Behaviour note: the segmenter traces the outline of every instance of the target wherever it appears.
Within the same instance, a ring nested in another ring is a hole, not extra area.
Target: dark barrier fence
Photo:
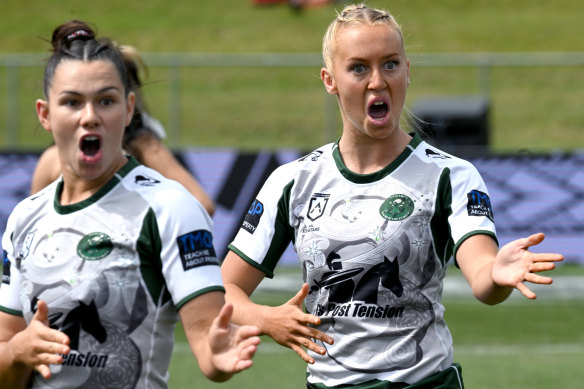
[[[477,167],[488,185],[501,245],[534,232],[543,232],[547,234],[546,240],[534,250],[540,252],[559,252],[564,254],[568,262],[576,262],[584,265],[584,152],[567,154],[483,156],[467,158]],[[217,252],[222,258],[226,248],[238,230],[242,219],[260,187],[270,173],[279,165],[299,158],[304,153],[294,150],[284,150],[248,153],[230,149],[212,149],[192,148],[177,155],[200,181],[218,205],[214,217],[214,241]],[[4,231],[8,215],[17,202],[27,196],[30,186],[30,178],[38,157],[36,153],[0,153],[0,234]],[[295,255],[290,247],[282,261],[286,264],[295,264]]]

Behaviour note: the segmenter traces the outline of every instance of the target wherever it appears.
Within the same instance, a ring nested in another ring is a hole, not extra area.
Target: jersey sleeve
[[[22,316],[22,309],[20,299],[20,273],[15,265],[14,246],[12,242],[12,236],[14,229],[15,219],[13,211],[7,222],[7,227],[2,238],[3,256],[2,281],[0,284],[0,311],[13,315]]]
[[[451,213],[448,220],[454,245],[454,256],[462,243],[469,237],[478,234],[486,234],[491,236],[497,240],[492,206],[486,185],[480,174],[474,166],[468,162],[458,165],[450,169],[450,184],[452,196],[451,207]]]
[[[250,206],[245,216],[239,231],[229,248],[250,264],[265,273],[267,277],[272,278],[274,274],[274,270],[280,258],[294,237],[294,230],[290,223],[290,194],[295,180],[291,174],[290,164],[279,167],[273,172],[267,180]]]
[[[213,291],[224,291],[218,260],[213,244],[212,223],[211,219],[198,201],[189,192],[181,190],[171,190],[159,193],[153,208],[156,220],[155,224],[158,230],[160,258],[163,276],[174,303],[178,309],[188,301],[202,294]]]

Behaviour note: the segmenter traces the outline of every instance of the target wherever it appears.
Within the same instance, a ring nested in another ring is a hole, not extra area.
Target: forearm
[[[493,280],[492,275],[493,261],[486,264],[475,273],[472,278],[472,282],[469,281],[474,296],[483,303],[489,305],[496,305],[506,300],[513,290],[513,288],[497,285]]]
[[[254,303],[250,298],[246,292],[236,285],[226,282],[224,286],[226,290],[226,300],[235,306],[232,318],[233,322],[240,325],[253,325],[259,328],[261,335],[267,335],[266,328],[264,328],[264,321],[263,319],[265,310],[270,308],[266,306]]]
[[[16,362],[11,357],[12,354],[9,342],[0,342],[0,389],[10,389],[25,388],[30,376],[32,369],[22,363]]]

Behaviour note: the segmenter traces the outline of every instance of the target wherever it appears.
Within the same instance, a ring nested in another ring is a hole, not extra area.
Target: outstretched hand
[[[555,262],[561,261],[565,258],[560,254],[546,253],[533,253],[528,250],[531,246],[535,246],[543,241],[545,237],[543,233],[538,233],[525,238],[519,239],[511,242],[501,248],[496,257],[492,270],[492,278],[495,283],[501,286],[516,288],[526,297],[530,299],[535,299],[537,295],[525,285],[525,281],[537,284],[551,284],[553,280],[549,277],[536,274],[537,273],[555,269]]]
[[[27,365],[37,371],[46,379],[52,376],[48,365],[62,363],[63,359],[62,355],[66,355],[70,352],[69,343],[69,338],[63,332],[49,328],[48,313],[48,305],[40,299],[37,304],[37,310],[34,315],[32,320],[26,329],[14,335],[11,342],[14,345],[12,349],[13,360]]]
[[[213,363],[216,368],[224,373],[235,374],[252,366],[252,359],[260,342],[259,333],[259,329],[254,326],[241,326],[231,323],[231,318],[233,311],[233,306],[230,304],[225,304],[222,308],[219,314],[214,320],[209,330],[209,342],[213,357]]]
[[[264,332],[281,345],[288,347],[295,351],[304,361],[311,364],[314,363],[314,359],[308,355],[305,349],[307,349],[322,355],[326,354],[326,349],[316,344],[314,340],[319,340],[328,344],[333,344],[333,339],[329,336],[309,325],[315,326],[321,324],[321,319],[317,316],[305,313],[302,308],[304,300],[308,294],[308,284],[305,283],[297,294],[291,299],[281,306],[268,308],[268,312],[264,318]]]

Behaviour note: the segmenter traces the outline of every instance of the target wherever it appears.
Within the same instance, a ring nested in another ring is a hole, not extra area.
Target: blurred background
[[[3,0],[0,4],[0,128],[0,150],[35,150],[43,148],[52,141],[37,123],[33,101],[41,96],[42,60],[50,48],[47,42],[55,26],[68,19],[77,18],[94,23],[100,34],[134,46],[143,54],[150,70],[144,92],[154,115],[162,121],[168,131],[168,143],[176,149],[193,146],[228,147],[251,150],[291,147],[308,150],[339,137],[339,124],[336,101],[325,94],[319,77],[321,38],[336,10],[340,10],[348,2],[336,1],[317,7],[296,8],[287,2],[263,0],[172,1],[148,0],[137,2],[116,0],[78,1]],[[433,109],[432,99],[439,97],[466,98],[485,98],[489,108],[488,148],[497,153],[528,150],[535,152],[569,151],[584,147],[584,113],[581,108],[584,97],[584,26],[580,19],[584,11],[584,3],[576,0],[543,1],[539,0],[493,1],[446,0],[438,2],[419,0],[371,1],[367,4],[390,10],[402,25],[408,54],[412,62],[411,79],[407,104],[413,110],[419,102],[425,113]]]
[[[367,4],[391,11],[402,26],[412,71],[406,106],[420,118],[431,142],[476,164],[489,187],[501,244],[537,230],[548,234],[540,251],[560,251],[568,257],[553,287],[556,294],[526,305],[517,298],[499,307],[484,307],[468,297],[471,293],[456,268],[448,273],[446,289],[447,319],[454,335],[457,358],[463,365],[468,388],[543,388],[555,385],[565,388],[581,388],[584,336],[581,325],[584,248],[584,96],[584,2],[580,0],[441,0],[368,0]],[[340,120],[335,99],[326,94],[320,80],[322,34],[332,19],[348,2],[331,1],[303,6],[283,0],[142,0],[51,1],[43,0],[1,0],[0,9],[0,233],[13,206],[30,192],[30,175],[40,153],[53,141],[38,123],[33,102],[42,96],[42,70],[54,27],[73,17],[96,24],[98,34],[138,48],[149,67],[143,90],[150,111],[166,128],[168,144],[216,201],[215,244],[219,255],[223,254],[261,183],[276,166],[294,159],[323,144],[335,141],[340,135]],[[294,354],[266,341],[253,369],[220,386],[228,388],[254,388],[275,385],[282,389],[303,387],[305,365]],[[197,371],[181,331],[177,331],[177,345],[171,368],[171,388],[218,387],[205,381]],[[287,266],[259,292],[259,300],[271,304],[284,302],[294,294],[299,277],[294,266]],[[294,253],[289,249],[281,263],[295,265]]]

